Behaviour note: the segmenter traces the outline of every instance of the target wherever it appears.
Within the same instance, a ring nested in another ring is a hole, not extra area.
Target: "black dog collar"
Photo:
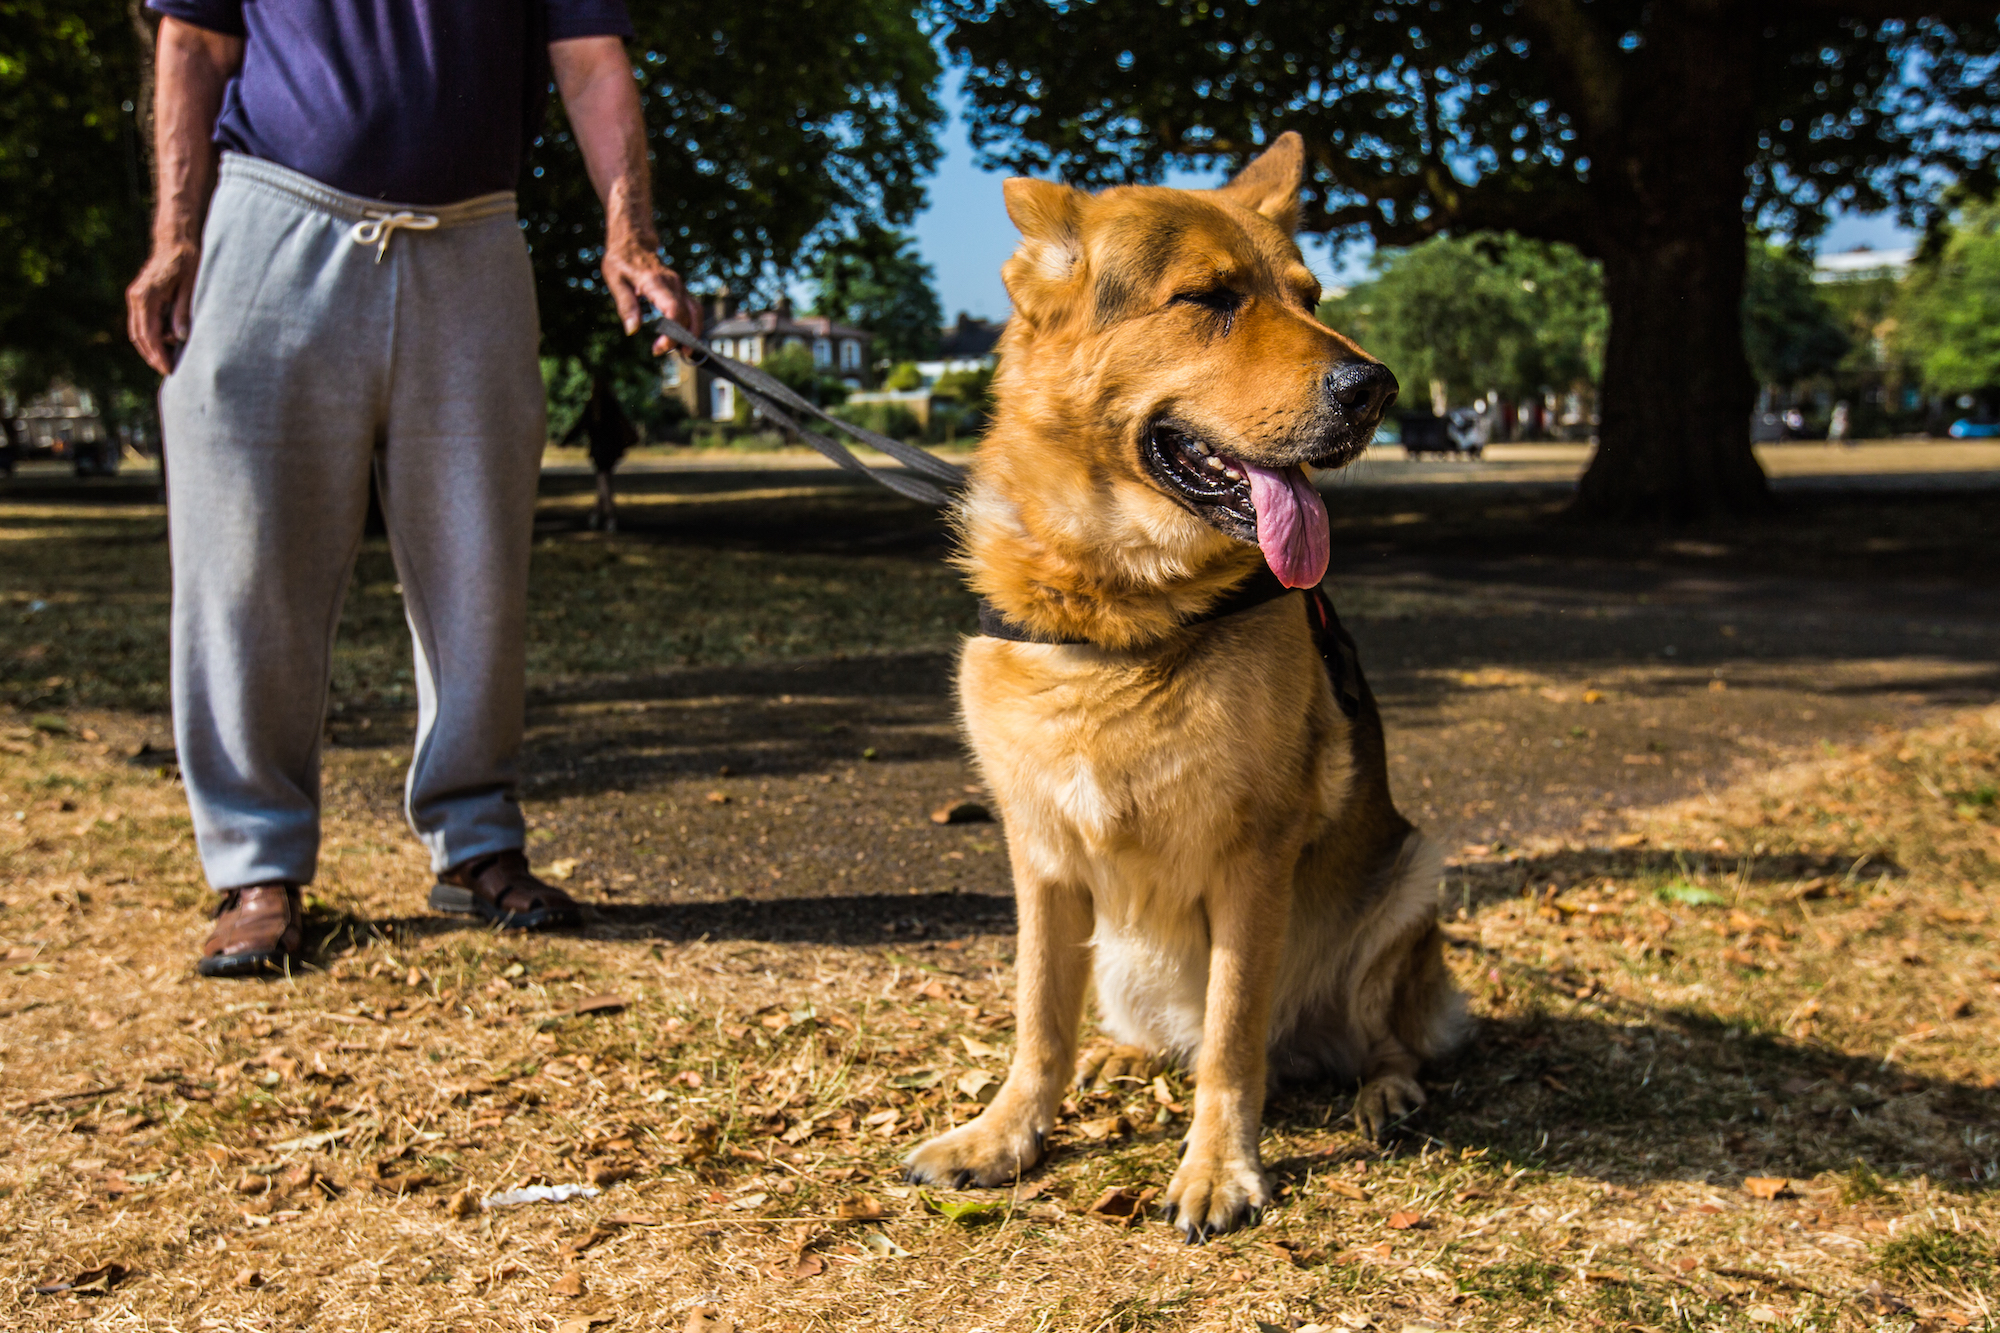
[[[1309,626],[1329,678],[1336,701],[1347,718],[1353,719],[1359,711],[1362,679],[1355,642],[1341,624],[1331,601],[1321,585],[1306,589],[1287,588],[1267,566],[1202,613],[1183,622],[1184,627],[1218,620],[1249,611],[1296,591],[1306,593]],[[982,597],[978,604],[978,622],[980,635],[1009,641],[1058,645],[1088,645],[1089,639],[1044,635],[1013,620]]]

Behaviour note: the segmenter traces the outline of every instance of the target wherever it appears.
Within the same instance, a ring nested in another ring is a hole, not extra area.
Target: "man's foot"
[[[200,975],[216,977],[251,975],[268,970],[285,971],[290,960],[301,951],[303,940],[303,915],[299,887],[286,883],[272,883],[231,890],[224,895],[213,930],[197,966]]]
[[[537,929],[575,924],[581,915],[578,904],[562,891],[534,876],[522,851],[510,850],[475,858],[441,872],[428,900],[432,910],[450,913],[476,915],[510,929]]]

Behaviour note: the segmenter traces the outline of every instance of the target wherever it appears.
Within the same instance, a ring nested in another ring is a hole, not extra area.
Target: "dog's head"
[[[1206,563],[1203,552],[1236,543],[1257,543],[1276,574],[1295,587],[1319,582],[1329,548],[1325,510],[1304,469],[1340,467],[1360,455],[1398,390],[1388,369],[1315,319],[1319,287],[1293,240],[1304,151],[1298,135],[1287,133],[1228,184],[1212,192],[1126,186],[1095,194],[1025,177],[1006,182],[1006,205],[1023,241],[1002,272],[1014,304],[998,384],[1003,439],[1031,438],[1046,480],[1087,476],[1099,503],[1108,500],[1167,564],[1186,569]]]

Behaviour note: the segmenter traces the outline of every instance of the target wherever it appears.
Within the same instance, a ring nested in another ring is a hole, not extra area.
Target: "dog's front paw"
[[[1370,1140],[1379,1141],[1394,1122],[1412,1113],[1425,1104],[1426,1096],[1414,1078],[1400,1073],[1382,1075],[1364,1085],[1356,1098],[1353,1114],[1361,1133]]]
[[[1189,1244],[1201,1243],[1212,1237],[1254,1222],[1271,1198],[1269,1183],[1256,1157],[1227,1152],[1200,1153],[1191,1144],[1165,1193],[1164,1208],[1165,1219],[1179,1226]]]
[[[1043,1154],[1047,1131],[1035,1126],[1027,1116],[996,1114],[992,1107],[971,1122],[919,1146],[905,1160],[905,1176],[910,1182],[949,1188],[962,1188],[969,1184],[996,1186],[1013,1180],[1036,1164]]]

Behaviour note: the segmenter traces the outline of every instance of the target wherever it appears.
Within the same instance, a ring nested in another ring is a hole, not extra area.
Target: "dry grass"
[[[1261,1228],[1188,1250],[1161,1224],[1108,1221],[1088,1209],[1106,1187],[1163,1185],[1190,1092],[1177,1075],[1077,1095],[1051,1164],[1014,1193],[924,1196],[897,1183],[896,1159],[924,1134],[967,1117],[1009,1043],[1007,937],[984,898],[897,899],[905,942],[862,945],[678,938],[669,921],[628,917],[567,938],[525,939],[396,918],[421,860],[371,827],[332,821],[339,868],[317,909],[314,965],[288,981],[248,986],[198,982],[184,967],[203,934],[179,789],[126,757],[136,723],[71,713],[67,735],[11,720],[0,761],[0,854],[11,869],[0,919],[0,1071],[7,1097],[0,1176],[0,1322],[12,1327],[530,1328],[595,1317],[616,1328],[679,1327],[704,1304],[746,1328],[1177,1329],[1292,1327],[1941,1329],[1992,1325],[2000,1116],[1993,1080],[2000,997],[1992,931],[2000,709],[1802,764],[1688,808],[1657,811],[1617,848],[1549,847],[1453,871],[1454,961],[1483,1021],[1476,1047],[1433,1078],[1433,1105],[1386,1149],[1363,1144],[1343,1121],[1348,1089],[1290,1089],[1274,1102],[1265,1148],[1283,1197]],[[454,1196],[596,1178],[598,1198],[455,1216]],[[104,1295],[28,1294],[110,1262],[131,1270]],[[622,1010],[574,1012],[608,993]]]
[[[627,511],[647,542],[574,532],[582,492],[545,503],[535,565],[535,853],[584,862],[574,883],[607,905],[586,931],[524,940],[410,914],[427,867],[396,819],[406,649],[384,552],[368,547],[342,629],[327,834],[310,966],[275,983],[205,983],[188,968],[207,928],[185,803],[162,752],[163,565],[158,512],[142,506],[0,505],[0,1253],[0,1328],[682,1329],[702,1306],[747,1329],[1165,1330],[1350,1329],[1991,1329],[2000,1268],[2000,970],[1992,898],[2000,860],[2000,711],[1974,712],[1849,749],[1755,751],[1797,761],[1687,803],[1584,823],[1590,845],[1518,834],[1520,849],[1465,848],[1445,886],[1454,965],[1482,1022],[1472,1050],[1429,1076],[1432,1105],[1385,1148],[1362,1143],[1345,1122],[1351,1088],[1289,1088],[1272,1102],[1264,1151],[1284,1190],[1262,1227],[1190,1250],[1166,1226],[1093,1214],[1103,1191],[1164,1186],[1191,1091],[1177,1074],[1077,1093],[1050,1163],[1015,1191],[927,1196],[902,1188],[896,1162],[922,1135],[971,1115],[1010,1044],[1010,918],[991,828],[931,829],[927,799],[965,780],[937,704],[910,705],[903,649],[949,648],[968,606],[908,506],[809,490],[780,503],[759,491],[636,495]],[[453,1199],[596,1176],[598,1197],[458,1215]],[[858,660],[782,682],[737,689],[727,676],[842,651]],[[113,1264],[108,1291],[32,1294]],[[1462,799],[1505,776],[1500,758],[1450,789]],[[1839,522],[1800,537],[1855,547]],[[1546,730],[1536,695],[1507,715]],[[1990,537],[1983,501],[1952,514]]]

